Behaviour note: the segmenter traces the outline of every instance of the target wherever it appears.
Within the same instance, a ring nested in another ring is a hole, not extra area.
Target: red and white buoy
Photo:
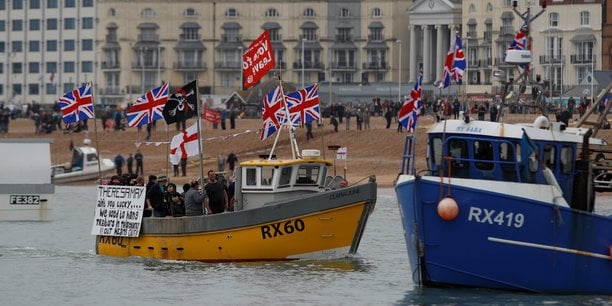
[[[446,197],[439,202],[437,208],[438,213],[441,218],[446,221],[450,221],[454,220],[457,216],[459,212],[459,208],[458,205],[454,199],[449,197]],[[612,249],[611,247],[611,251],[612,253]]]

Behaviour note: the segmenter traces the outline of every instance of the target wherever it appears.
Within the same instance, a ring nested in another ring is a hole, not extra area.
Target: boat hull
[[[97,165],[94,167],[89,167],[82,170],[63,173],[58,173],[54,174],[53,181],[54,184],[59,184],[90,180],[95,180],[100,178],[104,174],[114,171],[115,169],[114,163],[109,159],[101,159],[100,171],[99,173]]]
[[[547,293],[574,294],[612,294],[612,258],[609,254],[612,243],[612,218],[563,207],[543,200],[545,192],[532,184],[486,182],[475,180],[453,178],[450,188],[447,181],[441,186],[439,177],[417,177],[402,174],[398,180],[395,189],[400,208],[410,262],[415,282],[425,285],[451,285]],[[452,197],[458,205],[459,212],[456,218],[446,221],[441,218],[437,208],[442,195]],[[481,184],[489,184],[485,189]]]
[[[370,183],[349,188],[301,196],[296,199],[279,201],[259,208],[236,212],[230,212],[214,215],[174,218],[144,218],[140,236],[132,238],[127,237],[98,236],[96,240],[97,254],[120,257],[137,256],[149,258],[218,262],[223,261],[244,261],[341,258],[356,252],[369,216],[374,208],[376,199],[376,183]]]

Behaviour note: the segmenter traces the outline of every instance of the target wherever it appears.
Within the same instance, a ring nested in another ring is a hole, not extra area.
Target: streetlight
[[[146,51],[146,47],[142,46],[140,48],[141,76],[141,91],[144,95],[145,91],[145,58],[144,54]]]
[[[399,40],[396,41],[399,46],[398,59],[399,57],[398,64],[398,100],[401,104],[402,99],[401,98],[401,52],[402,54],[401,47],[402,47],[401,40],[397,39]]]
[[[239,57],[238,61],[239,65],[240,83],[240,90],[243,90],[243,76],[244,78],[243,69],[242,59],[243,57],[243,47],[241,46],[238,47],[239,53]]]

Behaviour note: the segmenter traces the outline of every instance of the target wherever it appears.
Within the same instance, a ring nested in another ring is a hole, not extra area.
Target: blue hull
[[[597,294],[612,295],[612,258],[609,254],[612,243],[612,218],[576,210],[496,191],[462,186],[440,186],[439,178],[431,180],[406,176],[396,184],[395,189],[400,209],[414,282],[426,285],[441,285],[464,286],[558,294]],[[437,205],[441,197],[441,191],[445,196],[449,193],[459,206],[459,215],[453,221],[445,221],[437,214]]]

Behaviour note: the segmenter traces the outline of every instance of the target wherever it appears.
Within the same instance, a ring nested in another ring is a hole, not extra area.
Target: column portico
[[[436,77],[435,81],[441,80],[442,78],[442,73],[444,60],[443,58],[444,54],[444,50],[442,47],[443,45],[444,31],[442,31],[443,25],[436,25],[435,28],[437,33],[436,34],[437,39],[436,64],[435,70],[436,72]]]
[[[410,48],[409,61],[409,82],[412,82],[411,83],[416,81],[416,76],[418,73],[416,67],[416,56],[417,52],[416,47],[416,26],[412,25],[409,27],[410,33],[410,45],[409,50]]]
[[[423,49],[423,83],[426,84],[431,82],[430,80],[432,71],[431,64],[431,28],[427,25],[423,25],[424,34]]]

